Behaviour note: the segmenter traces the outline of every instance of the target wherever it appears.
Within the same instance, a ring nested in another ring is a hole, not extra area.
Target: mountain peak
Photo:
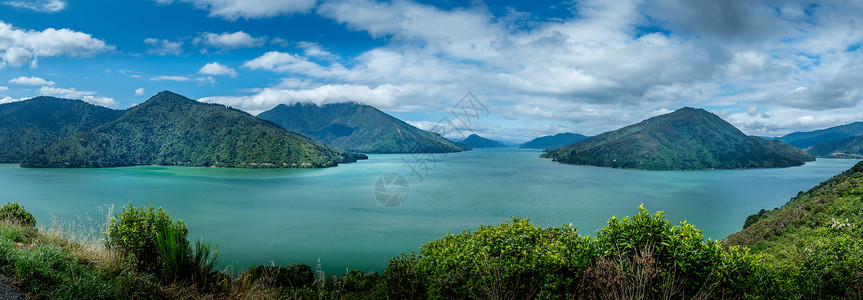
[[[718,116],[703,109],[684,107],[673,112],[651,118],[641,122],[595,136],[574,144],[547,152],[541,156],[561,163],[607,167],[662,170],[683,169],[709,169],[713,168],[726,169],[749,168],[784,167],[803,165],[798,149],[783,144],[777,145],[765,143],[744,133]]]

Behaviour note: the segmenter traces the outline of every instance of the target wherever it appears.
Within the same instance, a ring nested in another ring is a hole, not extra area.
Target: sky
[[[472,122],[468,133],[511,142],[524,142],[538,136],[567,132],[596,135],[686,106],[709,109],[749,135],[770,136],[819,129],[863,120],[863,1],[655,0],[515,1],[417,0],[0,0],[0,104],[42,95],[76,99],[116,109],[131,107],[166,89],[203,102],[224,104],[256,115],[280,104],[354,102],[372,105],[422,129],[433,129],[467,93],[471,93],[488,111]]]

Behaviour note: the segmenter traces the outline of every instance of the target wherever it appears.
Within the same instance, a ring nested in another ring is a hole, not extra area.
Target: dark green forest
[[[317,143],[299,134],[287,131],[270,122],[262,120],[241,111],[214,104],[204,104],[170,92],[161,92],[140,105],[130,109],[122,117],[91,130],[60,139],[36,151],[22,162],[22,167],[115,167],[141,165],[163,165],[262,168],[313,168],[334,166],[339,163],[352,162],[366,157]]]
[[[71,100],[43,96],[27,100],[0,105],[0,163],[19,163],[34,151],[48,144],[57,139],[88,131],[98,126],[119,118],[124,112],[90,104],[79,100]]]
[[[488,139],[480,136],[476,134],[472,134],[460,142],[472,148],[496,148],[507,147],[507,145],[495,140]]]
[[[812,156],[790,146],[770,141],[762,141],[762,138],[748,136],[719,117],[705,110],[686,107],[671,113],[651,118],[636,124],[595,136],[569,146],[550,150],[540,156],[560,163],[619,168],[658,170],[768,168],[797,166],[813,160]]]
[[[521,148],[542,149],[557,148],[569,145],[583,140],[589,137],[580,134],[570,133],[560,133],[555,135],[545,136],[539,137],[525,143],[519,145],[518,147]]]
[[[858,159],[863,158],[863,136],[856,136],[839,140],[824,142],[810,147],[806,149],[807,152],[817,157],[836,158],[847,158]]]
[[[335,147],[361,153],[443,153],[465,151],[471,148],[450,141],[435,133],[422,130],[404,122],[371,106],[354,103],[335,103],[321,106],[310,104],[279,105],[271,110],[258,114],[259,118],[271,121],[286,129],[299,132],[317,141]]]

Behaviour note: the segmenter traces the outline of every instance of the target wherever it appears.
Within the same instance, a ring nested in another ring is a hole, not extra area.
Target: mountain
[[[839,140],[824,142],[807,148],[806,151],[812,155],[817,157],[840,158],[863,159],[863,136],[856,136]]]
[[[539,137],[517,146],[520,148],[545,149],[553,148],[557,148],[569,145],[583,140],[589,137],[580,134],[570,133],[559,133],[555,135],[545,136]]]
[[[472,134],[464,139],[461,143],[473,148],[494,148],[509,147],[501,142],[485,138],[482,137],[476,134]]]
[[[270,122],[256,118],[244,112],[215,104],[204,104],[170,92],[165,91],[154,96],[145,102],[129,110],[119,118],[89,131],[58,140],[36,151],[22,162],[22,167],[113,167],[143,165],[165,165],[264,168],[280,167],[293,168],[328,167],[344,162],[352,162],[366,157],[317,143],[301,135],[287,131]]]
[[[726,169],[785,167],[802,165],[806,161],[815,160],[810,156],[795,150],[784,144],[777,144],[765,139],[745,135],[732,125],[706,110],[685,107],[671,113],[654,117],[633,125],[598,135],[568,146],[546,152],[541,157],[568,164],[589,165],[605,167],[657,170]]]
[[[809,132],[796,132],[778,138],[778,140],[790,145],[803,149],[825,142],[845,139],[850,137],[863,135],[863,122],[857,122]]]
[[[443,153],[464,151],[471,149],[452,142],[435,133],[425,131],[404,122],[371,106],[354,103],[337,103],[320,106],[312,104],[279,105],[272,109],[258,115],[259,118],[271,121],[286,129],[299,132],[319,142],[351,151],[365,153]]]
[[[42,96],[23,101],[4,104],[0,105],[0,163],[18,163],[37,149],[44,146],[57,139],[88,131],[98,126],[119,118],[124,112],[90,104],[79,100],[73,100]]]

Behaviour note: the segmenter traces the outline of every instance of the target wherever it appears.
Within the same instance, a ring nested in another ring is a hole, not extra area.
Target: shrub
[[[670,221],[666,220],[661,211],[652,216],[642,206],[636,215],[621,220],[614,217],[608,220],[607,226],[597,231],[595,245],[604,257],[594,265],[592,270],[615,274],[618,279],[609,281],[605,284],[591,284],[594,293],[604,294],[615,293],[618,297],[637,298],[671,297],[680,298],[705,297],[717,294],[731,293],[739,295],[743,292],[753,292],[756,288],[758,277],[764,272],[755,266],[757,258],[748,253],[748,249],[735,247],[725,252],[720,242],[713,240],[704,241],[702,231],[684,221],[676,226],[671,226]]]
[[[427,295],[431,298],[534,298],[563,297],[574,292],[576,280],[583,267],[593,260],[594,254],[588,239],[578,236],[576,229],[566,226],[542,228],[530,224],[528,219],[514,218],[497,226],[481,226],[475,232],[465,231],[458,235],[449,234],[444,237],[422,245],[416,267],[427,288]]]
[[[0,219],[25,226],[35,227],[36,221],[32,214],[28,212],[21,206],[16,202],[8,203],[0,206]]]
[[[270,281],[272,281],[267,283],[276,287],[292,287],[296,288],[310,286],[315,280],[315,275],[310,266],[303,264],[296,264],[284,267],[280,266],[254,266],[248,270],[251,280],[256,281],[264,278]]]
[[[128,207],[124,206],[122,212],[115,217],[110,218],[108,230],[105,234],[105,245],[110,249],[116,250],[126,257],[141,271],[156,274],[160,274],[159,247],[157,241],[161,234],[165,243],[166,236],[171,235],[171,242],[185,243],[185,246],[175,244],[169,245],[163,243],[161,248],[172,247],[178,251],[186,251],[189,242],[185,242],[188,231],[186,225],[181,221],[173,222],[170,218],[161,208],[155,210],[152,206],[148,207],[135,208],[130,201]],[[186,253],[177,253],[175,257],[184,257]],[[166,270],[166,273],[171,274],[172,270]]]

